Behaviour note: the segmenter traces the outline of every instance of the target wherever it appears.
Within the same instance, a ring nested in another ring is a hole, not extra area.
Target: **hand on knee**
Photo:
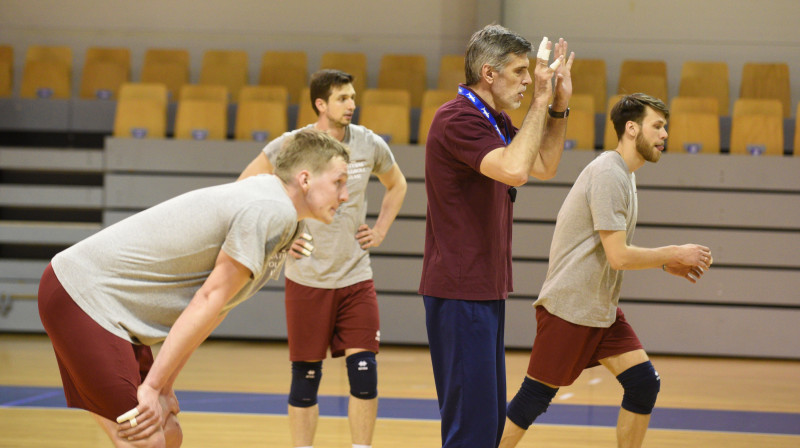
[[[632,413],[650,415],[656,403],[657,396],[660,390],[660,377],[649,360],[634,366],[626,370],[616,377],[623,387],[624,393],[622,404],[622,408]]]
[[[183,436],[181,427],[177,417],[174,413],[170,413],[166,418],[165,423],[163,428],[166,445],[167,448],[176,448],[181,446]]]
[[[372,399],[377,397],[377,365],[375,353],[370,351],[363,351],[351,355],[346,358],[347,369],[350,386],[350,392],[352,396],[361,399]]]

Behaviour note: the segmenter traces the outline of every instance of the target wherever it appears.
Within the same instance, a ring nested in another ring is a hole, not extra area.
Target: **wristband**
[[[553,118],[565,118],[569,116],[569,112],[570,110],[568,107],[566,110],[559,112],[553,110],[552,105],[548,105],[548,115]]]

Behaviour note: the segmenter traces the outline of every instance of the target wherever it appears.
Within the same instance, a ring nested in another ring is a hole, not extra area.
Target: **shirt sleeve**
[[[384,139],[370,131],[370,136],[374,150],[374,161],[372,173],[377,174],[382,174],[388,171],[396,162],[392,152],[389,146]]]
[[[480,166],[485,155],[497,148],[504,147],[505,143],[500,137],[487,119],[476,111],[475,114],[465,113],[459,113],[450,118],[446,124],[444,131],[452,156],[471,167],[476,171],[480,172]]]
[[[287,241],[287,235],[293,234],[297,224],[291,217],[289,212],[283,210],[287,206],[269,201],[263,201],[255,204],[251,203],[242,208],[231,220],[226,238],[222,248],[229,256],[249,269],[253,275],[264,271],[266,260],[274,254],[287,248],[292,241]]]
[[[286,133],[274,139],[265,146],[262,151],[266,156],[272,165],[274,166],[278,154],[281,148],[287,134]]]
[[[587,198],[590,208],[595,231],[605,230],[612,231],[626,230],[630,199],[626,180],[610,170],[596,171],[587,184]]]

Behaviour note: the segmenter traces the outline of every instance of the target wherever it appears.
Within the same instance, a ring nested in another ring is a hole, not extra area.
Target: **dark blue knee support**
[[[511,401],[508,406],[507,411],[507,417],[515,424],[521,428],[527,430],[537,417],[546,411],[550,403],[558,390],[558,388],[552,388],[530,378],[526,377],[523,382],[519,391]]]
[[[322,360],[315,362],[292,362],[292,379],[289,397],[288,401],[291,406],[304,408],[314,406],[317,402],[317,395],[320,382],[322,375]]]
[[[622,404],[622,408],[631,412],[638,414],[651,414],[656,402],[657,396],[660,390],[660,378],[650,360],[629,368],[616,377],[623,387],[624,393]]]
[[[347,369],[350,386],[350,394],[356,398],[365,399],[372,399],[377,397],[377,366],[375,353],[368,351],[363,351],[351,355],[346,358]]]

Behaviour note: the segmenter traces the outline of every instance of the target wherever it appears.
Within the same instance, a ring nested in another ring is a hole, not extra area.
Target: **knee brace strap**
[[[629,368],[617,376],[618,380],[624,388],[624,394],[622,404],[622,408],[634,413],[641,414],[651,414],[656,402],[657,396],[660,390],[660,377],[650,361],[648,361]]]
[[[507,417],[515,424],[521,428],[527,430],[537,417],[546,411],[550,403],[558,390],[558,388],[552,388],[530,378],[526,377],[523,382],[519,391],[511,401],[508,406],[507,411]]]
[[[346,361],[350,386],[350,392],[352,396],[362,399],[372,399],[377,397],[377,366],[375,353],[368,351],[362,351],[346,357]]]
[[[292,379],[288,403],[295,407],[311,407],[317,403],[317,395],[320,382],[322,375],[322,360],[315,362],[292,362]]]

